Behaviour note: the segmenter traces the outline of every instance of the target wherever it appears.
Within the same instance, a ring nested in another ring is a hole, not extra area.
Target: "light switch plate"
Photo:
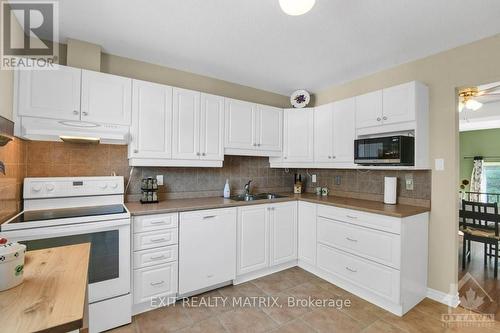
[[[435,160],[435,170],[438,171],[443,171],[445,170],[444,159],[440,158],[436,159]]]
[[[314,173],[311,177],[312,179],[312,183],[316,183],[317,181],[316,173],[315,175]]]
[[[160,186],[164,185],[164,179],[163,175],[157,175],[156,177],[157,181],[157,185]]]

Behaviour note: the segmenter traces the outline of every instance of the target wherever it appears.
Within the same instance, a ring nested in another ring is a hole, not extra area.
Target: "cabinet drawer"
[[[400,234],[401,220],[397,218],[378,214],[373,214],[355,210],[347,209],[324,205],[318,205],[318,216],[354,224],[384,231]]]
[[[134,288],[133,292],[134,296],[134,303],[149,302],[151,301],[151,297],[156,297],[166,295],[175,295],[177,291],[177,262],[134,270]]]
[[[133,267],[134,269],[146,267],[165,263],[175,261],[177,261],[178,257],[178,245],[171,245],[171,246],[139,251],[133,253]]]
[[[361,227],[351,224],[328,219],[322,217],[318,217],[317,222],[317,228],[318,242],[367,258],[392,267],[398,269],[400,268],[400,236],[395,234]]]
[[[176,244],[178,243],[178,233],[177,229],[167,229],[158,231],[146,232],[133,235],[134,251],[136,251],[153,248]]]
[[[134,233],[173,228],[177,228],[178,224],[178,213],[174,213],[170,214],[162,214],[154,215],[138,216],[134,217]]]
[[[385,298],[396,303],[400,303],[400,272],[392,268],[369,261],[349,254],[322,244],[318,244],[317,253],[317,261],[318,267],[345,280],[346,283],[353,284]]]

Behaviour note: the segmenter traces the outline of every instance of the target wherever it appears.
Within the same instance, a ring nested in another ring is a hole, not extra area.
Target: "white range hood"
[[[19,117],[19,122],[16,123],[15,134],[22,138],[30,140],[57,141],[87,142],[110,144],[128,144],[129,140],[129,126],[113,125],[79,121],[59,120],[28,117]]]

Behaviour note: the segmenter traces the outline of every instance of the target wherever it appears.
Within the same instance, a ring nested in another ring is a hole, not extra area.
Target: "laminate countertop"
[[[132,215],[142,215],[179,212],[209,209],[233,207],[291,201],[303,201],[362,211],[372,213],[390,216],[400,218],[416,215],[430,211],[430,208],[426,207],[415,206],[399,204],[393,205],[387,205],[382,202],[350,198],[334,196],[330,196],[324,197],[313,194],[283,194],[287,197],[267,200],[241,201],[237,201],[220,197],[210,197],[187,199],[179,199],[165,200],[155,204],[142,204],[139,202],[130,202],[125,204]]]
[[[48,332],[52,333],[67,332],[79,329],[83,327],[84,310],[86,301],[87,281],[90,247],[89,243],[59,247],[27,252],[25,257],[24,282],[16,287],[0,292],[0,331],[21,333],[28,332]]]

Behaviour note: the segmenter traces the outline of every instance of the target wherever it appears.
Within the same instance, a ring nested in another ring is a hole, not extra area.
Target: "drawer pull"
[[[215,275],[212,274],[210,274],[206,276],[208,277],[206,278],[211,278]]]
[[[150,224],[155,225],[161,225],[166,223],[166,221],[162,220],[159,220],[155,221],[151,221]]]
[[[356,270],[351,268],[347,266],[346,265],[345,269],[351,272],[355,273],[358,271]]]
[[[165,255],[158,255],[160,256],[150,257],[151,260],[160,260],[165,258]]]
[[[351,215],[346,215],[347,218],[353,219],[357,219],[359,217]]]
[[[150,285],[152,286],[156,286],[164,284],[165,283],[163,280],[159,282],[151,282]]]
[[[149,241],[153,242],[157,243],[155,242],[161,242],[167,240],[164,238],[155,238],[157,239],[152,239]]]
[[[217,215],[212,215],[210,216],[204,216],[203,219],[209,219],[217,217],[215,216]]]
[[[350,237],[346,237],[346,240],[353,242],[357,242],[359,240],[351,238]]]

